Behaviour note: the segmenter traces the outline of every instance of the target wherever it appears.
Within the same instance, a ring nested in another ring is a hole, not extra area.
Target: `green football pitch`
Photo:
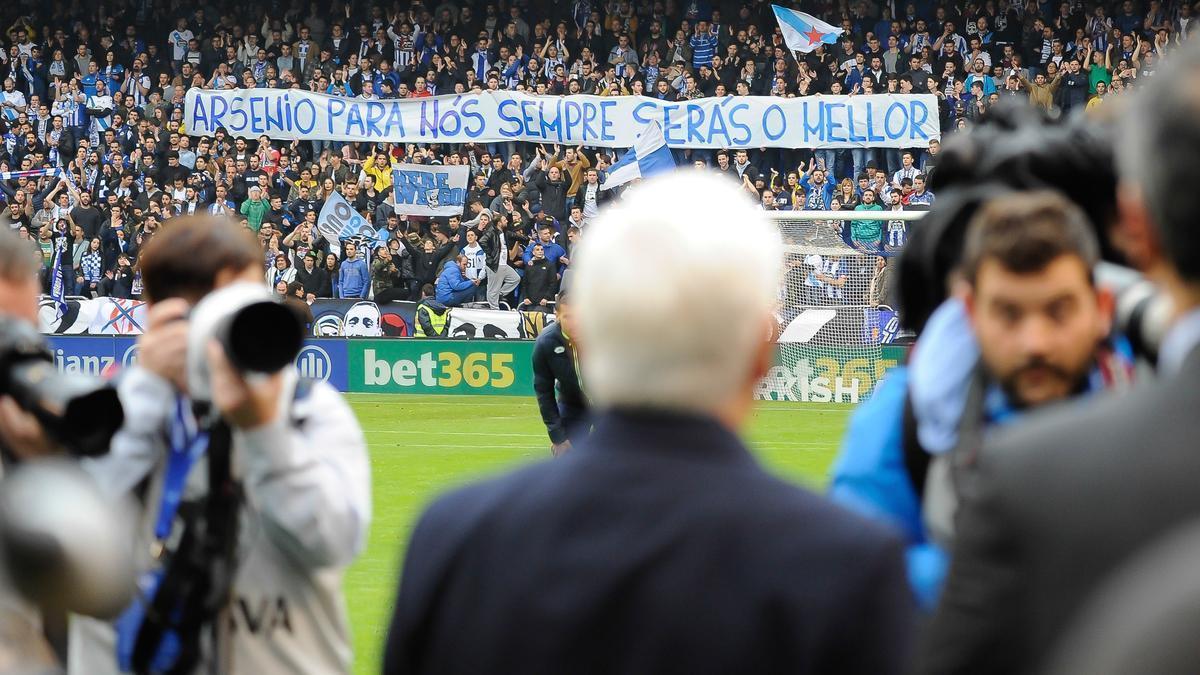
[[[373,515],[367,548],[346,575],[345,586],[355,646],[355,674],[378,673],[403,553],[416,518],[431,499],[449,488],[526,463],[548,459],[550,446],[532,398],[348,394],[366,434],[372,469]],[[788,479],[817,488],[822,485],[850,413],[851,406],[763,402],[757,406],[747,440],[765,466]]]

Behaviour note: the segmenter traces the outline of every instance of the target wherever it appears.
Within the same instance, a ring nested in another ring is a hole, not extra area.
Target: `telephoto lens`
[[[1097,283],[1111,290],[1115,297],[1114,329],[1128,339],[1135,354],[1153,364],[1157,363],[1159,349],[1170,327],[1174,309],[1172,301],[1161,289],[1134,270],[1109,263],[1101,262],[1095,269]]]
[[[104,618],[114,617],[129,604],[135,587],[134,569],[126,524],[129,520],[127,503],[103,496],[91,478],[68,459],[38,459],[23,464],[5,479],[0,494],[0,559],[6,576],[19,593],[37,606],[54,611],[66,611]]]
[[[232,365],[244,374],[269,374],[277,372],[291,364],[302,347],[304,336],[304,325],[299,315],[260,284],[236,283],[209,294],[196,305],[191,314],[188,350],[188,389],[193,402],[206,402],[212,398],[206,351],[208,342],[213,339],[218,341]]]
[[[295,312],[285,304],[272,300],[265,300],[247,305],[236,311],[219,324],[215,336],[223,346],[232,364],[240,370],[246,372],[272,373],[277,372],[292,362],[302,346],[303,336],[303,325],[299,323]]]

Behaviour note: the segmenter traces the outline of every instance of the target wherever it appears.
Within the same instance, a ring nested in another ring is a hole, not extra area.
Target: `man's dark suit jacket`
[[[538,337],[532,353],[533,385],[541,416],[553,443],[562,443],[582,431],[588,407],[586,399],[580,385],[573,354],[562,335],[561,324],[557,322],[545,328]]]
[[[385,673],[544,673],[548,674],[775,673],[900,673],[909,641],[912,600],[905,581],[899,544],[892,534],[820,498],[767,474],[734,435],[711,419],[660,414],[610,413],[598,417],[593,434],[565,456],[442,497],[429,508],[417,525],[409,547],[385,656]]]
[[[919,650],[919,673],[1032,673],[1042,662],[1093,590],[1129,556],[1173,527],[1200,515],[1200,416],[1200,350],[1191,352],[1180,374],[1105,398],[1070,404],[1015,425],[1012,431],[985,444],[970,480],[962,487],[950,570],[939,606]]]

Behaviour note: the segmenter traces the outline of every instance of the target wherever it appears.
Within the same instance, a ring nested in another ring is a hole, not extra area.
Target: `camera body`
[[[101,378],[80,374],[59,373],[44,338],[33,326],[21,321],[6,319],[0,321],[0,394],[8,395],[24,410],[33,415],[48,435],[63,446],[72,454],[83,456],[98,456],[107,452],[112,437],[124,421],[123,410],[115,388]]]

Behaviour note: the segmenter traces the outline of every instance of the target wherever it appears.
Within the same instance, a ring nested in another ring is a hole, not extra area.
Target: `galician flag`
[[[777,19],[784,40],[790,50],[806,53],[813,51],[820,44],[834,45],[843,32],[841,28],[830,25],[810,15],[794,10],[784,8],[777,5],[771,5]]]
[[[676,166],[670,150],[666,144],[661,125],[657,122],[649,122],[637,138],[633,147],[628,151],[609,169],[600,189],[605,190],[619,186],[638,178],[646,178],[655,174],[673,170]]]

